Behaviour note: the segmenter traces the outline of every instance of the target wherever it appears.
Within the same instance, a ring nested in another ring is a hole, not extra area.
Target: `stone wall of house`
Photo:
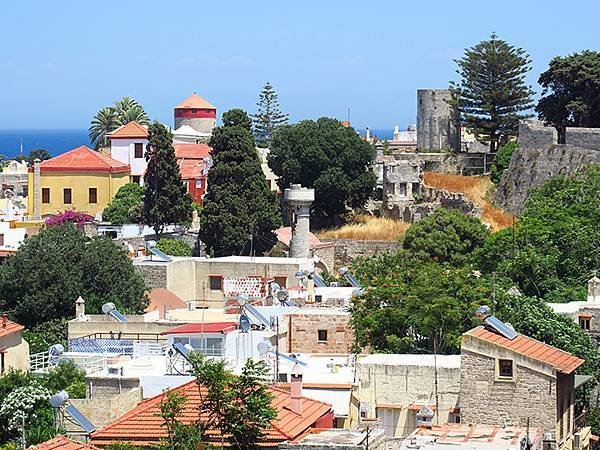
[[[133,388],[127,388],[119,393],[116,391],[113,393],[104,392],[105,395],[99,395],[92,399],[71,399],[70,402],[80,410],[84,416],[88,418],[98,429],[109,424],[139,404],[142,400],[142,390],[138,387]]]
[[[158,288],[167,287],[167,264],[142,263],[138,263],[133,265],[143,277],[145,282],[148,289],[153,289]]]
[[[331,239],[334,244],[334,266],[337,268],[349,265],[354,259],[361,257],[367,257],[376,255],[380,253],[396,253],[400,248],[400,244],[396,241],[364,240],[342,239]]]
[[[308,313],[298,313],[285,315],[285,319],[288,329],[288,352],[293,353],[347,354],[354,343],[354,336],[349,324],[350,316],[348,312],[333,313],[324,309],[323,313],[319,313],[318,310]],[[319,341],[319,330],[327,330],[327,341]]]
[[[462,350],[461,355],[461,390],[459,402],[462,423],[476,423],[481,424],[527,426],[529,421],[529,426],[533,428],[541,427],[547,430],[555,430],[557,422],[556,381],[552,377],[520,365],[515,360],[515,381],[496,381],[496,362],[494,358]]]
[[[551,177],[557,175],[570,175],[582,172],[591,164],[600,164],[600,129],[578,128],[567,128],[565,138],[565,144],[557,144],[557,134],[555,129],[551,127],[546,127],[538,121],[521,121],[519,129],[518,148],[513,154],[509,167],[502,175],[495,198],[496,203],[504,209],[514,214],[518,214],[522,211],[526,201],[534,189],[542,184]]]

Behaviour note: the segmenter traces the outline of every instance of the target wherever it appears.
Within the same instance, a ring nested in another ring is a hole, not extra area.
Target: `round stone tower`
[[[292,214],[292,222],[291,227],[292,229],[289,256],[295,258],[307,258],[310,256],[309,247],[310,223],[310,207],[315,198],[314,189],[304,188],[299,184],[293,184],[288,188],[284,190],[284,199]]]
[[[176,130],[184,125],[188,125],[199,133],[211,133],[216,125],[216,107],[206,100],[194,92],[193,94],[174,108],[174,125]]]
[[[440,150],[453,149],[459,151],[460,147],[459,132],[456,115],[453,109],[448,103],[451,98],[451,94],[449,89],[419,89],[417,92],[417,148],[422,151],[431,150]]]

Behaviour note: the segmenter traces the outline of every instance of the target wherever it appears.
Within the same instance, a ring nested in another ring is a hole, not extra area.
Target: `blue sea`
[[[88,130],[82,129],[0,129],[0,153],[6,157],[11,158],[20,155],[20,146],[23,145],[23,154],[26,155],[32,150],[41,148],[49,151],[52,157],[83,145],[90,146],[88,135]]]

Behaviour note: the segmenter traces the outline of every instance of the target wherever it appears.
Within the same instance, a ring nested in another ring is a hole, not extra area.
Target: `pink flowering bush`
[[[78,226],[82,226],[86,223],[93,221],[93,216],[89,215],[89,214],[73,210],[67,210],[52,216],[45,221],[46,226],[50,226],[61,225],[66,223],[70,223],[74,224]]]

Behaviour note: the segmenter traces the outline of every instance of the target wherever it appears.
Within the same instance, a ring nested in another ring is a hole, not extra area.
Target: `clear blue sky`
[[[100,108],[125,95],[134,96],[153,118],[171,125],[173,106],[195,91],[216,105],[220,113],[235,106],[254,111],[257,93],[268,79],[277,89],[283,111],[289,112],[293,121],[325,115],[345,119],[349,106],[354,127],[389,128],[414,122],[416,88],[445,87],[455,76],[453,59],[460,56],[464,48],[488,37],[493,30],[512,44],[525,48],[534,60],[529,82],[539,91],[536,81],[551,57],[585,49],[599,49],[598,21],[600,6],[596,1],[428,1],[311,1],[192,0],[188,1],[100,1],[3,1],[0,17],[0,128],[87,128],[92,115]]]

